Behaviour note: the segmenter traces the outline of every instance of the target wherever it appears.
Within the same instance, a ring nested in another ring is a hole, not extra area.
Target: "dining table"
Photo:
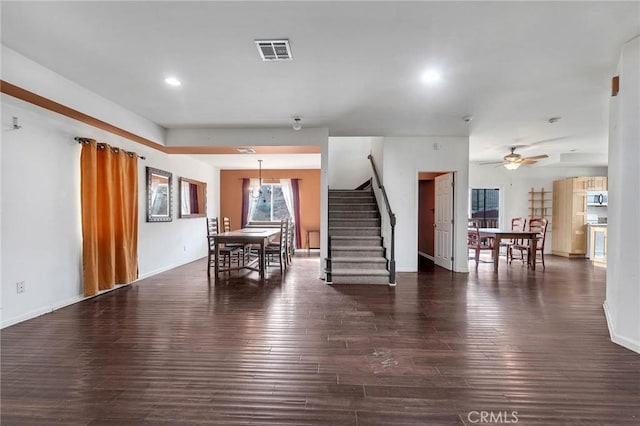
[[[220,272],[226,272],[234,270],[247,269],[259,272],[260,279],[264,279],[265,275],[266,263],[265,247],[281,234],[280,228],[256,228],[252,227],[230,231],[208,236],[212,240],[215,248],[215,257],[214,276],[217,281]],[[243,245],[250,244],[259,246],[258,258],[248,262],[244,262],[236,267],[220,268],[220,245]]]
[[[504,239],[522,240],[529,239],[529,248],[530,254],[527,259],[532,270],[535,270],[535,256],[537,245],[538,232],[528,231],[520,231],[495,228],[477,228],[481,238],[493,238],[493,255],[494,271],[498,271],[499,262],[500,244],[501,240]],[[475,228],[469,228],[469,231],[475,231]]]

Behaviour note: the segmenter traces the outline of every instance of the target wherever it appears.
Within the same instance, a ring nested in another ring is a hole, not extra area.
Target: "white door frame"
[[[450,216],[448,220],[452,222],[448,224],[450,235],[450,249],[449,258],[441,257],[444,261],[439,261],[438,252],[439,254],[439,245],[438,230],[436,226],[434,237],[434,248],[435,260],[436,265],[440,266],[452,271],[454,270],[455,252],[456,248],[455,239],[455,229],[456,225],[455,218],[456,214],[455,207],[455,172],[447,172],[435,178],[436,183],[435,187],[436,194],[438,193],[438,187],[437,182],[439,177],[447,175],[450,176],[451,186],[449,190],[449,198],[451,203],[450,210]],[[436,216],[439,209],[439,197],[436,195],[435,204]],[[438,221],[438,217],[436,217],[436,225]]]

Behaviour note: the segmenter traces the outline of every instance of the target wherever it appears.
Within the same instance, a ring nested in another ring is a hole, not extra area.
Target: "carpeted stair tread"
[[[343,275],[346,276],[389,276],[389,271],[385,269],[375,270],[377,269],[337,269],[333,268],[331,273],[334,277]]]
[[[339,257],[332,257],[332,263],[339,262],[376,262],[385,263],[388,261],[382,257],[368,257],[346,256],[341,256]]]

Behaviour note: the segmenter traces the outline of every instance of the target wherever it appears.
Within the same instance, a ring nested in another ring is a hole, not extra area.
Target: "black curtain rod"
[[[117,151],[121,150],[127,154],[130,155],[134,155],[142,160],[146,160],[146,157],[138,155],[137,153],[130,151],[125,150],[117,147],[111,147],[112,149]],[[79,137],[75,137],[74,139],[79,143],[84,144],[88,144],[94,139]],[[108,144],[97,142],[98,146],[103,146]]]
[[[123,149],[115,147],[112,147],[112,149],[117,150],[121,150],[127,154],[137,156],[139,159],[144,160],[147,158],[136,153],[131,151],[127,151]],[[74,140],[81,144],[88,144],[94,139],[79,137],[75,137]],[[100,144],[105,145],[107,144],[101,143],[97,143]]]

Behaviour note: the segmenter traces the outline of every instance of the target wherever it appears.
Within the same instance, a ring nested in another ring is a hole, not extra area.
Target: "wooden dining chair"
[[[243,266],[249,261],[249,257],[251,252],[252,246],[251,244],[232,243],[224,244],[224,247],[232,248],[236,248],[243,249],[241,253],[236,254],[242,257],[237,260],[240,261],[241,259]],[[223,232],[228,232],[232,231],[231,222],[229,217],[223,217]],[[238,262],[238,266],[240,266],[240,262]]]
[[[265,247],[265,255],[267,259],[267,266],[271,266],[269,264],[277,258],[280,269],[281,274],[287,266],[287,241],[288,223],[288,219],[282,219],[280,223],[280,237],[278,241],[271,243]]]
[[[287,224],[287,245],[286,249],[287,255],[287,264],[291,264],[295,250],[294,244],[295,240],[295,225],[292,219],[289,217]]]
[[[544,251],[548,221],[546,218],[533,218],[529,220],[529,232],[536,232],[536,252],[531,254],[531,248],[529,245],[529,240],[523,240],[518,244],[513,245],[513,250],[518,250],[520,253],[520,260],[524,263],[526,261],[528,267],[530,266],[530,262],[537,262],[539,258],[545,270]],[[526,254],[526,260],[525,257],[525,252]]]
[[[217,216],[212,218],[206,218],[208,246],[207,276],[210,276],[210,271],[212,266],[215,266],[215,246],[213,237],[219,233],[219,224]],[[233,260],[237,261],[238,266],[240,266],[240,260],[242,249],[241,247],[227,247],[220,243],[219,248],[219,256],[220,266],[230,267]]]
[[[511,239],[507,241],[501,241],[500,246],[505,248],[505,255],[509,264],[513,261],[513,247],[518,244],[522,244],[522,239]],[[526,227],[527,219],[520,217],[516,217],[511,219],[511,231],[525,231]]]
[[[480,255],[481,251],[493,250],[493,239],[486,239],[481,238],[480,233],[478,227],[469,227],[468,230],[468,249],[474,250],[474,256],[476,265],[476,269],[480,261]]]

